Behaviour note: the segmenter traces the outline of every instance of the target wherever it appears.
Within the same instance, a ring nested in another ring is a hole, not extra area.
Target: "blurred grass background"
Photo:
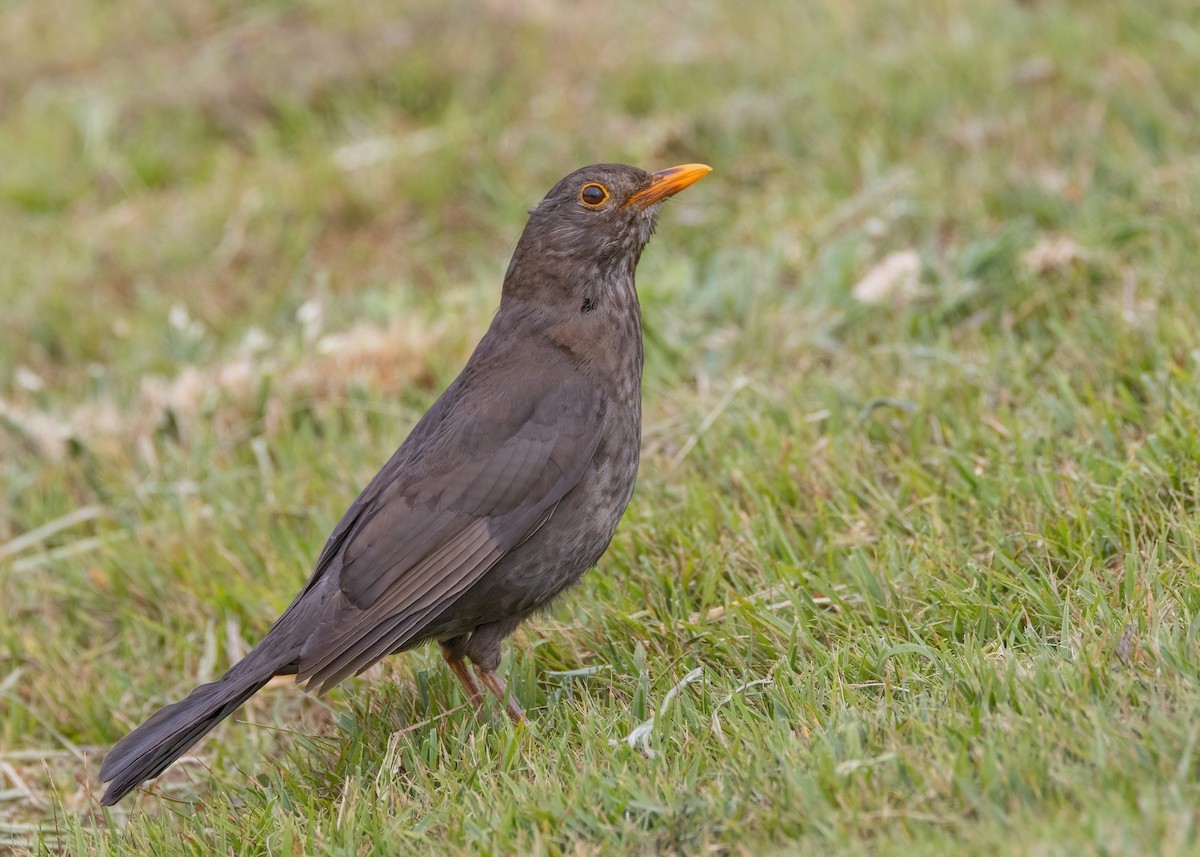
[[[263,2],[8,0],[0,19],[0,851],[94,854],[693,854],[1198,854],[1200,695],[1200,276],[1200,7],[1190,0],[1097,3],[1006,0],[604,3]],[[390,660],[320,701],[278,681],[151,788],[101,813],[94,775],[104,749],[154,709],[223,670],[262,634],[304,579],[331,525],[459,367],[489,321],[524,214],[563,173],[597,160],[654,168],[701,160],[717,171],[668,207],[639,274],[647,337],[645,454],[639,488],[612,549],[572,596],[518,633],[504,663],[532,717],[529,730],[474,715],[434,651]],[[625,739],[653,716],[648,738]]]

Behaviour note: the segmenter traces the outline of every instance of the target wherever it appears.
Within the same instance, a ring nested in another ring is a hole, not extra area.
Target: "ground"
[[[85,854],[1200,854],[1200,189],[1200,6],[1189,0],[1096,3],[1041,0],[769,0],[765,3],[299,2],[13,0],[0,9],[0,604],[0,851]],[[517,728],[493,710],[477,717],[433,648],[389,660],[320,700],[279,679],[143,793],[102,811],[95,774],[104,750],[140,720],[236,660],[289,601],[338,516],[461,365],[495,309],[501,275],[528,208],[567,171],[594,161],[712,164],[714,173],[670,203],[638,273],[647,335],[646,419],[640,485],[612,548],[575,591],[512,638],[503,667],[532,718]]]

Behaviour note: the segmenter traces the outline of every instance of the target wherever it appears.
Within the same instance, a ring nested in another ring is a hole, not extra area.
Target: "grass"
[[[91,854],[1187,854],[1200,853],[1200,306],[1199,9],[1187,0],[1106,3],[894,0],[678,4],[197,3],[14,1],[0,9],[0,304],[0,852]],[[434,650],[390,660],[320,700],[278,682],[144,793],[102,813],[94,774],[104,750],[149,713],[235,661],[288,602],[337,517],[459,367],[493,312],[504,265],[530,205],[567,170],[602,159],[658,167],[699,159],[717,172],[671,204],[639,271],[647,339],[645,446],[639,489],[611,550],[571,596],[515,635],[503,666],[533,716],[527,729],[473,713]],[[871,296],[861,284],[889,256],[910,266]]]

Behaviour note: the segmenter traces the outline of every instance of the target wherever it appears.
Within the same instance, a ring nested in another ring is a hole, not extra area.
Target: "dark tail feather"
[[[110,783],[101,800],[102,805],[113,805],[144,781],[156,777],[219,723],[233,712],[270,680],[274,672],[239,670],[244,660],[218,681],[197,687],[184,700],[167,706],[157,712],[114,746],[104,759],[99,772],[100,781]]]

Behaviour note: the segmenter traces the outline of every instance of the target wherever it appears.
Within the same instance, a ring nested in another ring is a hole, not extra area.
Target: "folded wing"
[[[577,374],[566,372],[552,379],[538,374],[513,384],[497,385],[492,395],[472,396],[475,406],[468,412],[440,414],[415,449],[402,447],[340,522],[304,592],[280,619],[306,617],[312,628],[300,650],[297,679],[323,691],[421,636],[425,627],[549,517],[560,500],[578,483],[599,444],[606,401],[603,395]]]

